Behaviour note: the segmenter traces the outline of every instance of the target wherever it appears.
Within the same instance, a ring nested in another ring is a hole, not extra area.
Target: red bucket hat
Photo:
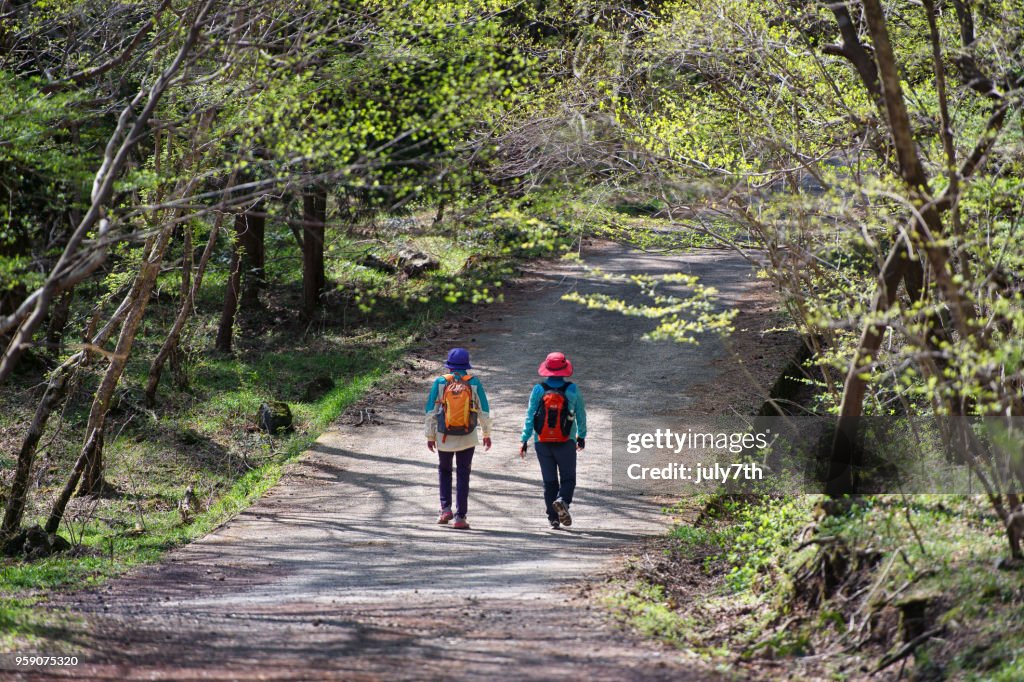
[[[554,377],[565,377],[573,375],[573,369],[572,365],[561,352],[551,352],[540,365],[538,369],[539,376]]]

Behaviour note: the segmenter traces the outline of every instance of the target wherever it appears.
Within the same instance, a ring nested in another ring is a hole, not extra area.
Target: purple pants
[[[460,451],[438,451],[439,461],[438,471],[439,475],[440,505],[441,510],[450,510],[452,503],[452,481],[453,459],[456,465],[456,502],[455,515],[464,517],[467,515],[469,484],[471,465],[475,447],[471,447]]]

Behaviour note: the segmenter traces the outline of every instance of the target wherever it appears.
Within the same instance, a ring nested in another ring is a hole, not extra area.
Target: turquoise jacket
[[[439,400],[447,382],[443,376],[436,378],[431,387],[430,392],[425,404],[425,414],[424,435],[428,441],[436,441],[438,449],[442,451],[459,451],[479,444],[478,430],[484,438],[490,438],[492,425],[488,399],[481,381],[473,374],[467,383],[472,390],[476,399],[479,421],[479,428],[466,435],[443,435],[439,440],[437,432],[437,415],[440,408]],[[449,373],[463,377],[472,372],[449,370]]]
[[[436,403],[440,393],[447,382],[443,376],[438,376],[433,383],[425,405],[425,412],[430,413],[434,411]],[[471,375],[468,385],[475,388],[479,399],[479,408],[481,412],[489,413],[489,403],[481,382],[475,375]],[[466,371],[458,370],[449,370],[449,373],[459,377],[463,377],[470,373]]]
[[[570,435],[571,439],[585,438],[587,433],[587,426],[585,404],[576,384],[574,382],[566,391],[566,399],[568,403],[570,412],[574,417]],[[534,431],[533,420],[535,414],[540,405],[545,389],[539,384],[535,384],[531,394],[525,418],[523,431],[521,437],[521,442],[527,442],[532,434],[536,443],[536,435]],[[566,383],[565,379],[558,377],[549,377],[544,380],[552,387],[560,387]]]

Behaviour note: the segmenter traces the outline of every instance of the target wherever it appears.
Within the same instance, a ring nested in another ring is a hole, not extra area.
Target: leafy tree
[[[15,7],[18,23],[5,25],[4,40],[14,48],[4,63],[4,106],[27,135],[23,149],[13,140],[12,158],[53,157],[43,171],[63,182],[91,177],[92,185],[59,253],[33,275],[24,260],[43,229],[28,224],[3,267],[18,275],[21,289],[0,321],[8,345],[0,363],[0,382],[8,378],[24,351],[35,343],[54,302],[85,281],[103,279],[92,319],[121,297],[103,329],[86,329],[87,344],[55,369],[20,452],[16,486],[5,517],[4,533],[17,529],[35,449],[49,417],[65,398],[74,370],[103,356],[106,366],[93,400],[82,448],[46,525],[49,532],[57,530],[71,494],[95,492],[103,488],[103,435],[111,397],[122,376],[159,272],[181,238],[181,307],[150,372],[146,398],[152,403],[165,361],[173,358],[227,213],[235,215],[234,262],[219,346],[229,348],[242,270],[259,273],[264,207],[272,197],[307,196],[303,235],[307,314],[313,311],[324,288],[323,247],[328,194],[360,194],[376,208],[394,208],[419,197],[458,197],[470,183],[479,183],[488,145],[487,125],[515,104],[519,75],[530,66],[511,42],[494,3],[273,2],[251,7],[209,0],[201,4],[167,1],[128,6],[71,2],[57,6]],[[106,114],[82,121],[75,139],[61,148],[49,123],[80,101],[102,102]],[[193,273],[191,245],[196,228],[215,216],[201,259]],[[14,186],[19,202],[33,201],[26,184]],[[94,156],[76,152],[83,138],[93,141]],[[247,273],[245,298],[252,302],[255,290]],[[76,31],[85,17],[102,26]],[[118,340],[111,351],[102,347],[116,333]],[[80,59],[65,58],[76,49]]]
[[[706,229],[721,215],[747,228],[767,254],[770,273],[786,296],[788,306],[813,343],[838,419],[828,489],[834,496],[856,491],[854,443],[861,415],[924,410],[937,415],[1017,415],[1021,413],[1021,257],[1016,231],[1021,217],[1018,195],[1022,152],[1020,132],[1006,125],[1021,115],[1020,3],[1003,3],[998,14],[985,4],[892,3],[884,7],[876,0],[822,4],[775,2],[758,4],[718,1],[673,3],[650,23],[641,45],[648,67],[639,87],[610,96],[623,129],[646,150],[668,182],[661,185],[667,212],[695,229]],[[982,470],[992,460],[976,447],[967,461],[987,484],[994,507],[1007,523],[1020,502],[1010,483]],[[681,178],[710,188],[694,203],[673,194]]]

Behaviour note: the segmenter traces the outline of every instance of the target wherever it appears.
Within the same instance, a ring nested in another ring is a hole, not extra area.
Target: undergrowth
[[[818,495],[754,498],[707,498],[672,511],[692,516],[696,507],[703,508],[699,523],[679,522],[661,545],[631,560],[622,579],[605,597],[609,606],[640,631],[692,651],[723,666],[772,675],[771,661],[785,660],[786,678],[884,679],[912,673],[918,679],[1019,680],[1024,674],[1024,572],[997,568],[1006,541],[985,500],[963,496],[937,495],[864,497],[843,516],[824,515]]]

